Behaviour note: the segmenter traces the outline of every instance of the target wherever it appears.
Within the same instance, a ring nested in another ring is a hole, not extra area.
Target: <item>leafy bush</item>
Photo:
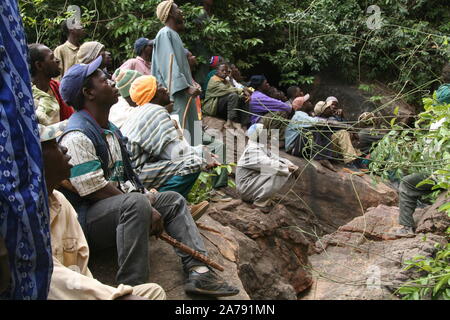
[[[213,191],[213,177],[220,175],[222,170],[227,170],[229,175],[232,171],[232,166],[236,165],[234,163],[221,165],[213,169],[212,172],[201,172],[197,180],[194,184],[187,198],[188,202],[192,204],[197,204],[205,200],[209,200],[211,196],[211,192]],[[233,180],[228,179],[228,186],[234,188],[235,184]]]
[[[404,284],[397,292],[402,295],[404,300],[416,300],[423,299],[450,300],[450,244],[448,244],[437,252],[435,258],[426,258],[422,256],[418,256],[411,260],[406,262],[407,267],[404,269],[416,269],[426,274],[424,276]]]
[[[270,73],[273,68],[280,76],[280,84],[285,86],[299,83],[312,84],[315,74],[324,71],[351,81],[362,79],[377,79],[390,82],[393,87],[409,98],[418,101],[425,90],[433,89],[443,64],[449,57],[450,12],[444,2],[439,0],[404,0],[394,1],[388,0],[376,1],[381,10],[382,25],[380,29],[372,30],[367,27],[367,20],[372,16],[365,11],[374,2],[366,0],[252,0],[237,0],[215,1],[213,18],[204,20],[198,18],[202,11],[199,1],[179,1],[186,18],[186,31],[181,38],[202,63],[207,63],[210,54],[219,54],[236,63],[242,69],[251,72],[255,69]],[[60,35],[58,25],[63,18],[68,4],[78,5],[83,8],[83,17],[87,24],[90,38],[103,42],[113,54],[117,64],[132,56],[132,44],[140,36],[154,37],[161,26],[155,15],[155,9],[159,0],[140,1],[136,0],[117,0],[113,4],[109,1],[81,0],[20,0],[20,4],[30,42],[41,41],[53,48],[59,44]]]
[[[438,104],[435,98],[423,98],[425,111],[420,114],[413,129],[404,128],[392,123],[392,131],[382,139],[371,155],[372,162],[370,166],[371,171],[381,175],[388,179],[398,178],[416,172],[426,173],[431,177],[418,184],[432,184],[435,191],[434,198],[441,192],[437,189],[444,189],[447,193],[450,185],[450,105]],[[403,295],[403,299],[450,299],[450,244],[447,245],[439,250],[435,256],[430,258],[418,257],[406,262],[406,269],[412,269],[420,271],[423,275],[405,284],[396,292]],[[450,201],[438,208],[445,214],[450,215]],[[434,130],[430,130],[430,126],[439,122],[441,126]],[[450,227],[447,233],[450,241]]]

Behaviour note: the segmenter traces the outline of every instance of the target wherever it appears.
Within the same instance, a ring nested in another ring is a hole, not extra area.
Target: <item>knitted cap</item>
[[[114,76],[116,83],[116,87],[119,91],[120,95],[124,98],[126,98],[130,96],[130,91],[131,85],[135,79],[136,79],[142,76],[143,75],[139,72],[134,70],[125,70],[117,69],[114,74]]]
[[[85,63],[83,64],[88,64],[95,60],[99,55],[101,51],[105,49],[104,45],[98,42],[94,41],[89,41],[91,42],[86,42],[81,45],[78,51],[77,56],[77,62],[78,64]]]
[[[169,13],[171,9],[174,2],[173,0],[166,0],[168,1],[163,1],[157,6],[156,13],[159,20],[163,23],[164,23],[167,21]]]
[[[155,76],[141,76],[134,80],[129,91],[131,99],[139,106],[143,105],[150,102],[154,97],[156,93],[157,87],[157,82]]]

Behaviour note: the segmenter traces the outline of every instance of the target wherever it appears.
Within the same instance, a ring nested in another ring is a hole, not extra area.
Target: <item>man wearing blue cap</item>
[[[72,166],[70,183],[65,193],[76,210],[90,246],[94,251],[113,246],[117,246],[119,270],[116,277],[118,282],[130,285],[139,285],[148,281],[149,273],[149,247],[148,234],[158,236],[165,230],[171,236],[202,254],[207,254],[203,241],[183,197],[175,192],[146,192],[131,166],[131,162],[120,130],[108,121],[109,112],[112,105],[118,102],[118,91],[99,68],[103,59],[100,56],[89,65],[82,64],[73,66],[65,75],[61,82],[61,93],[63,98],[77,110],[70,119],[60,143],[68,149]],[[188,275],[185,289],[187,293],[201,293],[213,296],[228,296],[237,294],[239,290],[227,284],[201,262],[191,256],[176,249],[176,253],[182,260],[183,268]]]
[[[139,38],[134,45],[134,50],[137,56],[136,58],[130,59],[120,66],[119,69],[124,70],[134,70],[139,72],[143,75],[151,75],[151,62],[152,58],[153,48],[154,41],[146,38]],[[113,76],[113,80],[115,80],[115,76]]]

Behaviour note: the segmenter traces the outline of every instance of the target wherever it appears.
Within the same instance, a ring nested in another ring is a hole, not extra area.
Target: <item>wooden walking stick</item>
[[[161,239],[173,246],[190,255],[196,259],[220,271],[224,271],[223,267],[206,256],[195,250],[189,247],[175,239],[171,237],[165,233],[164,233],[160,235],[160,239]]]
[[[191,104],[193,97],[194,96],[191,96],[188,101],[186,106],[185,109],[182,122],[182,129],[185,129],[187,114],[191,105]]]
[[[173,66],[174,54],[172,54],[170,55],[169,66],[169,73],[168,80],[169,78],[168,84],[168,88],[169,96],[171,95],[172,81],[172,72]]]

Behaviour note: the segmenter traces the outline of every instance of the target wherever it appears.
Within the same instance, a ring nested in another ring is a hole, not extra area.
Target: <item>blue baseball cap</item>
[[[72,66],[64,75],[61,81],[60,86],[60,93],[62,97],[67,104],[72,105],[76,99],[76,97],[80,95],[81,91],[84,81],[98,69],[102,63],[102,55],[95,59],[95,60],[88,64],[77,64]]]
[[[139,39],[135,41],[134,48],[134,50],[137,55],[141,55],[142,52],[145,47],[146,46],[150,45],[154,45],[154,40],[150,40],[147,38],[139,38]]]

